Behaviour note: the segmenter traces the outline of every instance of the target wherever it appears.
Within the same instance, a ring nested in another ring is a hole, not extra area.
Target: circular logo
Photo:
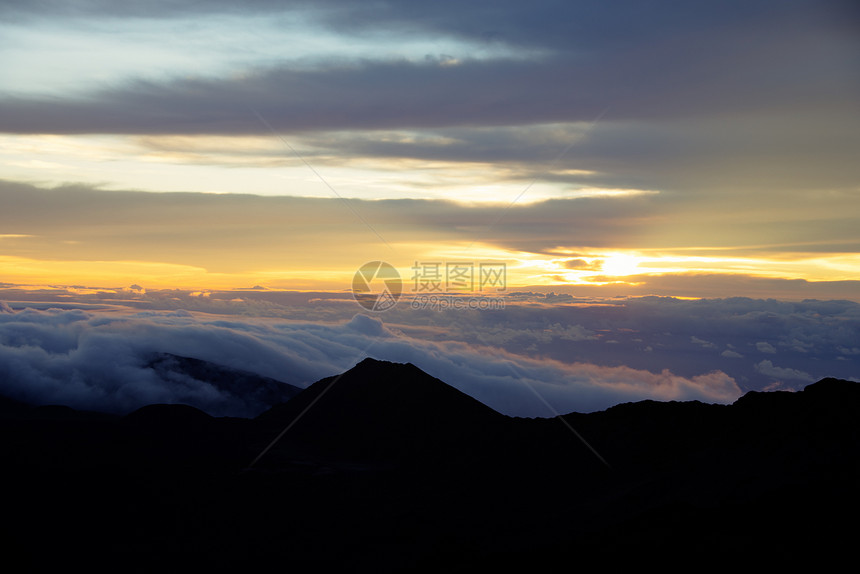
[[[354,298],[365,309],[373,311],[384,311],[394,307],[402,292],[402,283],[400,275],[396,269],[388,263],[383,261],[373,261],[364,264],[356,272],[353,279],[352,290]]]

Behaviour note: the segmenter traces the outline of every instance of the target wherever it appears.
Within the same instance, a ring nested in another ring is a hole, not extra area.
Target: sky
[[[355,325],[372,326],[430,357],[445,345],[484,362],[465,370],[486,373],[486,357],[501,353],[521,369],[555,364],[553,374],[524,376],[527,380],[594,382],[626,379],[630,392],[606,391],[600,400],[559,400],[562,407],[592,408],[635,397],[702,397],[725,401],[747,389],[792,388],[835,372],[850,378],[857,345],[856,305],[860,296],[860,8],[849,0],[655,1],[346,2],[342,0],[225,2],[3,0],[0,4],[0,301],[7,301],[5,350],[65,355],[37,336],[16,316],[39,317],[56,330],[65,312],[78,337],[115,323],[149,329],[175,327],[171,313],[183,311],[201,333],[245,308],[241,332],[275,318],[353,334]],[[435,334],[415,331],[430,319],[407,304],[428,291],[428,270],[468,265],[480,277],[481,264],[504,268],[504,284],[484,293],[506,301],[502,315],[461,309],[431,314]],[[387,261],[399,272],[406,298],[388,313],[368,312],[346,298],[358,270],[371,261]],[[722,325],[719,335],[674,324],[677,307],[671,302],[698,301],[712,309],[703,326]],[[347,364],[331,355],[290,381],[302,384]],[[521,345],[496,337],[499,323],[544,337]],[[767,332],[769,321],[778,321],[792,333]],[[670,326],[660,332],[640,323],[647,318]],[[136,315],[144,302],[159,320]],[[17,366],[46,364],[37,354]],[[410,355],[379,343],[394,358]],[[7,380],[28,381],[22,370]],[[664,369],[676,382],[661,384]]]
[[[90,1],[1,2],[0,7],[0,259],[5,281],[21,284],[83,284],[102,287],[222,288],[338,289],[366,261],[385,260],[406,271],[417,260],[503,261],[512,284],[581,293],[757,296],[857,298],[860,122],[860,11],[848,1],[656,2],[388,2],[178,2],[156,0],[122,3]]]

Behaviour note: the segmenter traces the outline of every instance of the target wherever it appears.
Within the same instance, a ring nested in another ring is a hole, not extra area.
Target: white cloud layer
[[[332,323],[294,322],[259,319],[205,316],[184,312],[141,312],[130,314],[53,309],[44,310],[26,309],[0,315],[0,392],[17,399],[40,404],[59,403],[86,409],[123,412],[154,402],[185,402],[219,415],[247,415],[245,407],[204,382],[184,379],[182,384],[161,378],[147,363],[147,357],[158,351],[201,359],[303,386],[351,367],[366,356],[399,362],[410,362],[502,412],[519,416],[549,416],[555,413],[598,410],[622,402],[644,399],[729,402],[742,393],[731,377],[719,371],[688,377],[678,376],[666,369],[656,373],[624,366],[613,367],[525,357],[498,348],[459,341],[430,341],[389,330],[380,318],[358,314],[348,321]],[[560,331],[567,341],[577,329]]]
[[[344,372],[366,356],[413,364],[508,415],[535,416],[599,410],[621,402],[645,399],[731,402],[747,390],[796,390],[824,377],[857,379],[860,335],[860,304],[846,301],[787,302],[739,298],[689,301],[660,297],[591,301],[576,299],[559,302],[538,293],[511,293],[504,310],[486,311],[466,309],[416,310],[405,304],[380,314],[366,315],[347,294],[282,292],[265,290],[194,293],[178,291],[111,290],[24,290],[6,286],[0,293],[9,303],[0,307],[0,393],[24,400],[122,412],[150,402],[187,402],[217,414],[247,414],[235,399],[201,381],[186,380],[178,386],[147,367],[146,356],[160,352],[201,359],[303,387],[324,377]]]

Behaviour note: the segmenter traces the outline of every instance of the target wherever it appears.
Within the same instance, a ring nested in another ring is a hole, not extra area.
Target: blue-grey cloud
[[[642,3],[558,2],[554,1],[416,5],[408,2],[253,2],[239,10],[233,3],[134,2],[128,5],[103,2],[4,3],[1,9],[20,17],[91,19],[136,16],[142,27],[152,19],[199,16],[201,29],[207,26],[206,14],[279,18],[298,11],[313,25],[348,37],[363,35],[390,41],[399,34],[435,38],[452,36],[481,44],[514,47],[501,57],[457,57],[456,66],[440,59],[282,60],[252,63],[236,74],[142,78],[131,73],[106,85],[80,85],[76,90],[47,97],[7,93],[0,96],[0,132],[26,134],[149,134],[144,146],[165,146],[158,136],[173,134],[271,134],[250,109],[258,110],[274,129],[305,145],[323,161],[388,157],[506,163],[513,179],[551,181],[571,184],[677,192],[685,197],[715,190],[744,203],[743,211],[783,201],[786,189],[847,192],[855,209],[858,171],[852,153],[856,147],[858,78],[857,12],[849,2],[800,1],[723,2],[718,7],[684,6],[674,2]],[[547,173],[546,167],[570,144],[575,144],[558,167],[595,172],[592,176]],[[785,222],[756,217],[762,226],[778,227]],[[713,205],[719,210],[733,204],[723,197]],[[584,124],[600,120],[583,139]],[[808,229],[807,222],[790,221],[796,229]],[[258,161],[278,161],[264,152]],[[394,139],[387,131],[404,132]]]
[[[0,103],[3,119],[0,130],[12,133],[244,134],[269,132],[248,108],[257,109],[277,130],[292,133],[313,130],[368,130],[470,126],[525,125],[558,122],[592,122],[608,109],[611,121],[708,118],[734,113],[760,113],[789,108],[830,113],[822,119],[848,113],[858,84],[844,75],[855,62],[841,51],[819,56],[832,58],[829,76],[816,69],[818,58],[813,58],[799,74],[797,58],[811,59],[798,48],[786,44],[786,53],[768,67],[750,54],[731,54],[732,59],[717,62],[692,59],[667,65],[663,54],[616,56],[586,60],[555,57],[537,62],[510,60],[468,61],[452,67],[405,61],[348,63],[309,69],[282,67],[255,70],[239,78],[191,78],[168,81],[136,80],[119,87],[94,91],[81,98],[5,97]],[[702,47],[719,53],[727,46]],[[772,50],[772,46],[752,46],[757,51]],[[750,82],[738,83],[737,77],[750,76]]]
[[[173,291],[174,297],[161,299],[153,294],[137,295],[153,310],[142,312],[116,300],[110,309],[61,309],[26,310],[37,302],[11,304],[17,312],[0,314],[0,366],[5,393],[30,401],[64,402],[80,407],[124,410],[148,401],[185,402],[220,413],[229,412],[229,400],[205,385],[178,388],[154,375],[142,358],[156,351],[206,360],[302,386],[348,369],[365,356],[412,363],[504,413],[523,416],[546,416],[553,413],[538,395],[559,412],[599,410],[620,402],[644,399],[730,402],[746,390],[797,389],[826,376],[857,379],[856,341],[860,338],[860,305],[845,301],[809,301],[792,303],[769,300],[737,299],[689,301],[665,298],[628,299],[596,304],[542,303],[537,294],[529,301],[509,303],[503,311],[450,310],[422,311],[400,306],[374,317],[363,313],[353,300],[293,298],[262,292],[192,298]],[[761,343],[765,343],[777,351],[762,358]],[[175,310],[183,304],[198,306],[195,312]],[[258,305],[267,295],[281,303]],[[89,300],[112,301],[106,294]]]
[[[725,118],[725,114],[784,110],[783,120],[798,119],[798,110],[828,110],[846,116],[856,96],[856,38],[837,4],[816,2],[770,2],[721,4],[719,8],[685,7],[673,2],[644,7],[635,2],[609,6],[599,3],[549,3],[481,3],[467,7],[440,2],[421,9],[410,3],[382,2],[369,6],[341,2],[307,14],[319,26],[334,26],[340,34],[373,33],[454,34],[478,41],[544,49],[531,59],[461,59],[458,65],[443,66],[434,61],[365,60],[358,62],[319,62],[312,67],[287,62],[249,70],[239,78],[177,79],[161,82],[137,80],[111,88],[91,91],[84,98],[4,98],[0,103],[3,131],[25,133],[261,133],[268,131],[247,109],[254,105],[278,129],[287,131],[518,125],[551,122],[591,121],[609,106],[613,120],[706,117]],[[203,5],[139,3],[135,7],[153,17],[164,17],[186,9],[193,12]],[[92,16],[113,12],[107,5],[86,3]],[[219,4],[206,3],[209,10],[219,11]]]
[[[810,374],[797,369],[777,367],[769,360],[764,360],[754,365],[757,371],[767,376],[782,382],[787,381],[800,381],[808,383],[815,380]]]
[[[736,26],[777,24],[781,21],[824,21],[841,19],[849,27],[859,15],[856,6],[848,0],[765,0],[729,1],[714,5],[688,5],[666,0],[643,4],[634,0],[625,0],[608,3],[592,0],[577,1],[539,0],[527,4],[511,0],[498,1],[480,0],[465,3],[448,0],[419,4],[401,0],[380,0],[369,3],[358,3],[346,0],[247,0],[240,5],[228,0],[214,0],[192,3],[175,0],[153,0],[119,3],[108,0],[44,0],[36,4],[23,0],[7,0],[0,8],[5,14],[43,19],[62,18],[97,18],[130,17],[160,19],[226,14],[277,16],[299,11],[314,24],[333,28],[344,34],[359,35],[380,30],[402,30],[417,34],[448,34],[490,42],[503,42],[516,45],[589,50],[619,49],[644,42],[696,32],[726,30]]]
[[[769,343],[765,341],[761,341],[756,343],[756,349],[762,353],[775,354],[777,351],[775,347]]]
[[[0,393],[33,403],[60,403],[79,408],[124,412],[152,402],[185,402],[216,414],[246,414],[247,406],[202,381],[164,377],[146,362],[153,353],[169,353],[205,360],[302,386],[324,377],[346,370],[366,356],[401,362],[411,362],[504,413],[523,416],[549,416],[556,412],[589,411],[640,398],[690,399],[720,402],[732,401],[741,393],[733,380],[722,372],[702,373],[692,377],[677,376],[667,369],[654,373],[623,366],[613,367],[531,358],[487,343],[479,344],[448,339],[433,341],[407,335],[395,327],[390,330],[381,319],[360,314],[347,321],[328,323],[202,317],[186,312],[147,312],[127,313],[50,309],[42,311],[27,309],[0,315]],[[588,337],[579,327],[561,333],[562,340],[573,341]]]

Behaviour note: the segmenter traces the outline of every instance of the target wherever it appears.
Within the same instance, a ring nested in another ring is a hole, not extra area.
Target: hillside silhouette
[[[856,517],[860,471],[860,384],[827,378],[796,392],[747,393],[732,405],[646,401],[622,404],[597,413],[571,413],[552,420],[506,417],[412,365],[366,359],[342,375],[325,378],[254,418],[214,417],[187,405],[149,405],[125,416],[80,412],[60,406],[32,406],[5,398],[0,401],[3,465],[9,486],[2,534],[8,561],[20,560],[28,570],[84,565],[134,571],[243,570],[277,566],[294,571],[424,572],[527,571],[626,557],[640,562],[666,565],[731,564],[754,557],[774,565],[804,557],[827,561],[850,555],[856,531],[841,524]]]

